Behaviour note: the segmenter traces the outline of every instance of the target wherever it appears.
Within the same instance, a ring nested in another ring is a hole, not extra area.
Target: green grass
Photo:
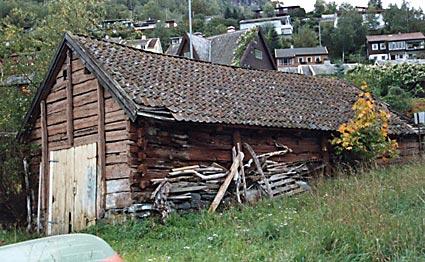
[[[307,193],[289,198],[281,198],[263,201],[254,206],[236,207],[210,215],[205,212],[182,215],[172,215],[165,225],[152,220],[141,222],[132,221],[116,225],[99,224],[86,231],[103,238],[128,261],[189,261],[193,260],[212,261],[359,261],[425,261],[425,163],[418,163],[372,171],[356,176],[342,176],[317,182],[313,193]]]

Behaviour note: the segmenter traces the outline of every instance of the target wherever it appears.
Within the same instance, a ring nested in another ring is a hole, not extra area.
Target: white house
[[[240,23],[240,29],[242,30],[249,29],[255,27],[259,27],[268,25],[272,25],[275,29],[278,35],[289,36],[293,35],[293,27],[291,24],[290,16],[281,16],[279,17],[261,18],[245,20],[241,20]]]

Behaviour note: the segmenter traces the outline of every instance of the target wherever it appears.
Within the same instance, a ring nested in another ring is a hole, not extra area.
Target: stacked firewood
[[[253,195],[260,197],[262,196],[275,197],[282,195],[291,195],[310,190],[309,186],[306,182],[315,171],[324,167],[320,161],[306,161],[294,163],[287,163],[274,160],[292,151],[288,147],[281,145],[278,151],[270,152],[265,154],[257,155],[247,143],[244,147],[252,157],[244,164],[244,155],[239,144],[232,150],[233,156],[233,163],[229,170],[215,163],[209,166],[194,165],[176,168],[172,169],[168,176],[164,178],[150,180],[157,187],[151,196],[154,208],[161,213],[164,218],[173,210],[201,209],[210,206],[209,211],[213,212],[223,201],[235,200],[240,203],[251,202]]]
[[[151,197],[154,201],[156,207],[166,211],[175,209],[179,210],[198,209],[204,208],[208,206],[214,198],[217,192],[227,175],[228,170],[218,164],[214,163],[209,166],[204,166],[196,165],[177,168],[172,169],[168,176],[166,178],[150,180],[157,186]]]

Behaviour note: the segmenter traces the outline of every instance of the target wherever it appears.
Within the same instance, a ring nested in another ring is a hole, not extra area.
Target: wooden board
[[[73,231],[79,231],[95,223],[96,217],[96,212],[97,174],[96,170],[97,162],[97,143],[92,143],[94,144],[85,145],[75,148],[75,163],[80,163],[75,165],[74,174],[74,179],[76,186],[76,191],[74,203],[74,216]]]
[[[51,235],[69,233],[75,231],[79,231],[90,225],[95,224],[96,213],[97,175],[97,143],[91,144],[50,152],[50,172],[48,218],[48,223],[47,234]]]
[[[68,171],[73,163],[68,163],[68,155],[73,156],[73,149],[67,150],[51,151],[49,161],[50,165],[49,180],[49,199],[48,210],[47,233],[49,235],[68,233],[70,221],[69,218],[70,217],[68,212],[72,209],[68,194],[69,185],[73,179],[69,179]]]

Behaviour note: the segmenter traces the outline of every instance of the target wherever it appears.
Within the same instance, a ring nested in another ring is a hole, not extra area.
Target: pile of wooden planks
[[[275,197],[282,195],[293,195],[310,189],[306,181],[310,178],[313,173],[325,166],[319,161],[308,161],[289,163],[273,160],[275,157],[279,157],[291,152],[287,146],[280,146],[280,150],[257,155],[249,144],[244,144],[244,148],[252,157],[244,164],[244,154],[240,144],[232,149],[233,163],[229,170],[215,163],[209,166],[195,165],[175,168],[164,178],[150,180],[156,187],[151,196],[153,203],[153,208],[161,213],[164,219],[172,210],[180,210],[201,209],[209,206],[209,211],[213,213],[223,200],[227,202],[236,201],[240,203],[251,202],[252,195]]]
[[[218,164],[214,163],[209,166],[204,166],[196,165],[177,168],[172,169],[168,176],[165,178],[150,180],[155,185],[157,185],[155,191],[151,194],[151,199],[154,200],[155,206],[160,210],[165,210],[165,212],[176,209],[179,210],[200,209],[208,206],[217,194],[218,190],[228,174],[228,170]],[[166,190],[163,188],[169,188]]]

